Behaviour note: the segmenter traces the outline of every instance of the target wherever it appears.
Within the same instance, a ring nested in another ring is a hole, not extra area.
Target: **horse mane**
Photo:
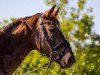
[[[32,25],[35,29],[36,28],[35,25],[32,24],[34,23],[35,24],[36,23],[36,19],[38,19],[38,15],[39,17],[40,13],[37,14],[35,14],[35,15],[22,18],[20,18],[9,24],[3,28],[2,29],[0,32],[0,49],[3,50],[0,54],[3,54],[1,55],[6,54],[4,53],[10,54],[14,51],[13,50],[23,45],[23,46],[26,45],[27,41],[29,42],[29,38],[31,34],[32,30],[31,32],[28,27],[26,26],[28,25],[25,25],[24,21],[27,22],[25,21],[30,22],[30,21],[34,22],[29,24],[31,24],[31,27]],[[24,35],[25,31],[27,31],[27,36],[25,33]],[[5,47],[8,49],[7,51],[5,48]]]
[[[39,16],[40,15],[42,14],[40,13],[38,13],[34,15],[21,18],[18,19],[4,27],[3,29],[6,34],[11,34],[11,33],[15,34],[16,33],[20,33],[21,31],[25,31],[26,27],[25,23],[23,23],[32,17],[36,18],[36,20]]]

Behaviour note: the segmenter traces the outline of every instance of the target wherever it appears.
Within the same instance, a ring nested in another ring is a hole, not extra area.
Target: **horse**
[[[11,23],[3,28],[4,29],[0,30],[0,75],[12,75],[13,73],[18,67],[22,62],[27,55],[33,50],[36,50],[48,57],[53,63],[53,61],[57,63],[58,63],[61,68],[61,69],[71,67],[74,62],[75,62],[75,58],[70,45],[69,41],[66,40],[61,30],[60,29],[60,24],[57,18],[57,15],[59,11],[60,7],[59,8],[55,5],[48,10],[42,13],[38,13],[34,15],[26,17],[20,18],[16,20],[12,23]]]

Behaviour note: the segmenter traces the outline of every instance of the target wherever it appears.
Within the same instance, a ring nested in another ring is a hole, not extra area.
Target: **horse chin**
[[[66,62],[62,59],[60,62],[60,68],[63,69],[70,67],[67,62]]]
[[[73,64],[69,64],[64,61],[60,61],[60,67],[61,69],[65,69],[71,67],[72,65]]]

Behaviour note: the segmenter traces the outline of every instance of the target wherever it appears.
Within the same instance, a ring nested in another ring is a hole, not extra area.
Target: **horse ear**
[[[53,12],[53,16],[57,16],[57,15],[59,11],[60,7],[57,8],[59,9],[57,9]]]
[[[48,17],[51,16],[56,6],[55,4],[51,9],[46,11],[46,12],[43,13],[43,17],[44,16]]]

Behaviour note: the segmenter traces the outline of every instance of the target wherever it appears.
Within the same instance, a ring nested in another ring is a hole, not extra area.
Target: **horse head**
[[[71,47],[69,41],[66,40],[61,30],[60,29],[59,24],[60,24],[57,18],[56,17],[59,11],[59,8],[56,9],[55,6],[56,8],[55,4],[53,7],[40,15],[38,19],[37,26],[38,24],[37,32],[39,33],[38,37],[39,37],[37,41],[38,42],[37,47],[39,51],[49,57],[51,61],[54,61],[58,63],[61,67],[61,68],[65,68],[69,67],[75,62],[75,58],[71,49]]]

